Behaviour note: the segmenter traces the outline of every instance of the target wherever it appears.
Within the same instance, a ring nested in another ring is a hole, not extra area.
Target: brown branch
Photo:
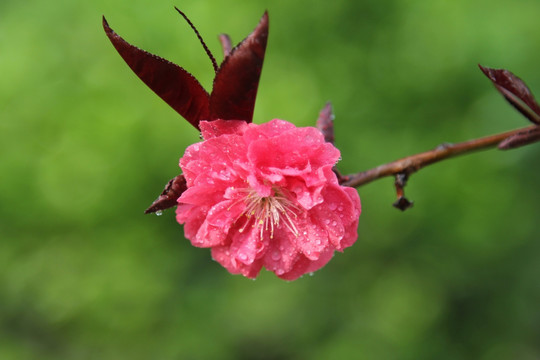
[[[405,174],[408,176],[426,166],[445,159],[470,152],[487,149],[496,146],[506,139],[520,133],[534,131],[538,126],[531,126],[510,131],[455,144],[444,143],[432,150],[406,157],[359,173],[343,176],[342,186],[358,187],[380,178],[401,174]]]

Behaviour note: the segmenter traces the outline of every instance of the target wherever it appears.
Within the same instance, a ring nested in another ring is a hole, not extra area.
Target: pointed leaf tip
[[[320,111],[319,116],[316,122],[316,126],[323,134],[326,142],[334,144],[334,127],[333,123],[334,117],[333,110],[331,102],[327,102],[322,110]]]
[[[153,91],[197,129],[200,120],[209,119],[209,95],[202,87],[198,81],[189,73],[182,68],[160,57],[140,49],[130,44],[112,30],[109,25],[104,16],[102,22],[106,34],[115,48],[124,60],[137,76]]]
[[[169,181],[166,185],[163,191],[155,201],[151,205],[148,209],[145,210],[145,214],[153,213],[167,209],[173,207],[177,205],[177,200],[187,188],[186,181],[182,173]]]
[[[268,13],[266,11],[254,31],[232,50],[222,63],[214,80],[213,90],[210,96],[210,120],[219,119],[244,120],[248,122],[252,121],[256,97],[266,49],[269,27]]]
[[[504,97],[508,102],[528,119],[535,124],[540,124],[540,106],[536,101],[532,93],[527,86],[525,82],[511,72],[505,69],[496,69],[485,67],[479,64],[479,67],[486,76],[490,79],[497,89]]]

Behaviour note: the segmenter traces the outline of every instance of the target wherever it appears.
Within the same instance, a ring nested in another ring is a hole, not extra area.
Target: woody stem
[[[444,143],[431,150],[413,155],[388,163],[384,164],[368,170],[353,174],[342,176],[344,186],[357,187],[364,185],[372,181],[388,176],[394,176],[400,174],[404,174],[409,175],[416,172],[426,166],[451,157],[475,151],[491,148],[496,146],[502,141],[521,132],[530,131],[538,126],[529,126],[531,127],[522,128],[455,144]]]

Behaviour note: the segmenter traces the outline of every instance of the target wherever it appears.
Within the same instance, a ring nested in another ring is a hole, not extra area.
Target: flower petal
[[[339,151],[331,144],[325,143],[322,134],[314,128],[298,128],[287,122],[278,119],[262,125],[217,120],[212,122],[200,122],[206,140],[189,147],[180,162],[185,174],[188,188],[178,200],[177,218],[180,223],[185,223],[185,235],[196,246],[212,248],[212,256],[230,272],[254,278],[263,266],[283,279],[292,280],[322,267],[329,261],[336,250],[341,251],[355,242],[357,238],[358,217],[361,210],[359,196],[355,189],[340,186],[336,175],[332,169],[339,157]]]

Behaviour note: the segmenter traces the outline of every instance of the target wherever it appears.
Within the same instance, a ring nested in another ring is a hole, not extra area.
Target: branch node
[[[403,196],[402,197],[398,197],[398,199],[392,205],[396,208],[402,211],[404,211],[412,207],[413,206],[413,202],[410,201]]]
[[[395,175],[395,179],[394,183],[396,190],[397,196],[397,200],[392,205],[402,211],[404,211],[413,206],[413,202],[409,201],[405,196],[404,191],[404,187],[406,186],[409,176],[409,171],[405,171],[399,173]]]
[[[446,142],[444,143],[439,144],[436,148],[436,150],[445,150],[452,147],[454,143]]]

